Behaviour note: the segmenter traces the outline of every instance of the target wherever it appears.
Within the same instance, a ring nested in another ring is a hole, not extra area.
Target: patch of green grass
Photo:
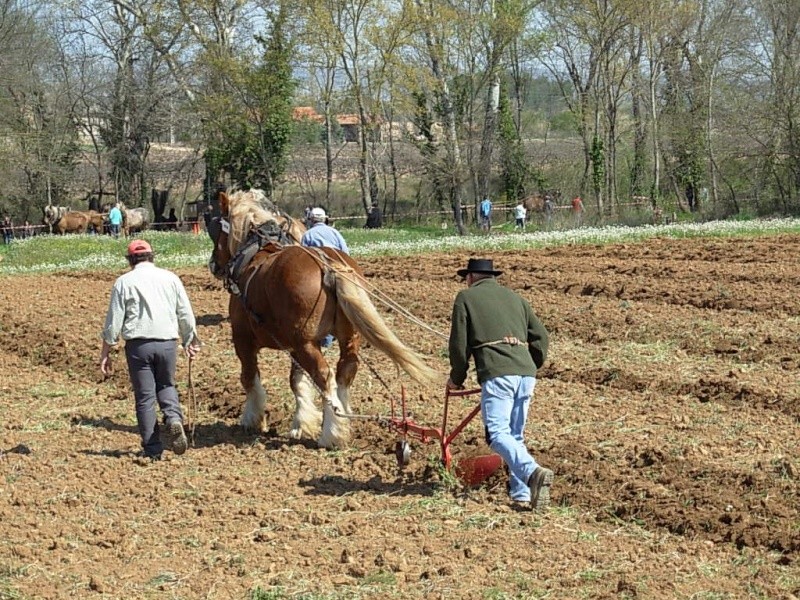
[[[199,491],[192,488],[182,489],[173,490],[172,495],[179,498],[193,498],[199,496]]]
[[[494,587],[483,589],[481,595],[483,599],[488,600],[505,600],[510,599],[513,597],[501,589]]]
[[[579,531],[577,535],[577,541],[585,541],[596,542],[598,539],[598,534],[594,532]]]
[[[497,518],[480,513],[469,515],[461,524],[461,528],[466,529],[471,529],[492,530],[505,521],[503,518]]]
[[[162,585],[176,583],[179,579],[176,573],[170,572],[162,572],[148,581],[148,586],[156,587]]]
[[[591,582],[600,580],[603,576],[603,572],[599,570],[590,568],[579,572],[577,575],[581,580],[587,582]]]
[[[28,568],[27,566],[16,567],[6,564],[0,564],[0,600],[24,600],[24,596],[13,584],[11,580],[17,578],[25,576]]]
[[[361,580],[361,585],[370,586],[392,586],[396,585],[397,581],[395,574],[393,572],[381,570],[376,572],[365,575]]]
[[[30,393],[33,398],[59,398],[68,396],[69,392],[60,387],[54,388],[46,383],[41,385],[37,385],[31,388]]]
[[[618,353],[621,358],[627,361],[653,363],[663,363],[675,360],[677,354],[681,352],[674,340],[662,340],[649,343],[645,343],[631,342],[620,345]]]
[[[41,421],[23,429],[24,432],[29,433],[42,433],[50,431],[57,431],[69,427],[64,421],[49,420],[47,421]]]
[[[287,597],[282,587],[265,588],[267,589],[257,586],[248,593],[248,600],[281,600]]]
[[[10,582],[4,578],[0,577],[0,600],[24,600],[24,597],[21,592],[20,592],[12,586]]]
[[[409,226],[372,230],[341,228],[355,258],[374,255],[395,256],[446,253],[461,251],[479,252],[549,247],[558,245],[628,243],[647,240],[656,237],[677,239],[709,237],[747,237],[800,232],[800,219],[772,219],[742,222],[730,221],[715,221],[703,223],[681,223],[659,226],[623,227],[586,227],[561,231],[534,231],[518,233],[501,229],[489,235],[454,235],[452,225],[443,230],[436,226]],[[127,240],[106,236],[71,235],[67,236],[39,236],[15,242],[8,246],[0,246],[0,254],[5,258],[0,264],[0,274],[43,273],[61,271],[126,271],[127,265],[124,258]],[[211,253],[211,240],[206,234],[194,235],[189,233],[148,231],[140,235],[151,243],[156,254],[156,261],[161,267],[172,268],[205,265]]]
[[[127,268],[125,256],[129,240],[102,235],[67,235],[63,236],[41,236],[13,242],[6,254],[5,260],[0,263],[0,274],[35,273],[62,271],[107,270],[124,272]],[[210,238],[206,235],[197,235],[181,233],[148,231],[136,236],[147,240],[151,243],[159,265],[169,268],[204,264],[210,255],[212,247]]]

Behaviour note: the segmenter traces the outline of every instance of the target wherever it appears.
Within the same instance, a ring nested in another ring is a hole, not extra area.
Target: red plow
[[[450,399],[456,397],[466,397],[480,394],[480,389],[446,391],[441,428],[431,427],[418,424],[410,416],[407,410],[405,387],[401,391],[399,414],[393,397],[391,401],[391,416],[387,419],[381,419],[382,424],[398,433],[402,438],[397,441],[395,450],[399,467],[404,467],[409,463],[410,451],[409,438],[413,437],[423,442],[438,441],[441,451],[441,461],[445,469],[453,472],[467,486],[478,486],[497,471],[503,463],[500,456],[495,453],[477,456],[465,457],[454,462],[450,447],[454,440],[480,411],[480,402],[448,432],[448,423]]]

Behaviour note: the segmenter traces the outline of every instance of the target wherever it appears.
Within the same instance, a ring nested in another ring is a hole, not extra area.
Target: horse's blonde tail
[[[440,378],[437,372],[426,364],[423,358],[403,344],[385,322],[362,286],[352,280],[360,277],[353,272],[345,273],[334,271],[337,298],[339,306],[357,331],[370,343],[384,353],[415,380],[421,383],[431,383]]]

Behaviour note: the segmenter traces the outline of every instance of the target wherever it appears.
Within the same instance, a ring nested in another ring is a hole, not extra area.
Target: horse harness
[[[273,220],[268,220],[250,233],[248,237],[225,267],[225,275],[224,284],[226,289],[232,294],[238,297],[246,304],[246,293],[250,282],[261,266],[255,268],[246,282],[242,290],[238,283],[249,264],[259,252],[271,244],[279,250],[286,245],[291,245],[292,241],[289,237],[286,230]],[[220,220],[223,230],[228,228],[230,224],[225,220]]]

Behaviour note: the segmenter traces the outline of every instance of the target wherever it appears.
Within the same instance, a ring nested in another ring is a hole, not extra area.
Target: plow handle
[[[465,390],[451,390],[447,387],[445,390],[445,404],[444,402],[441,442],[442,459],[445,467],[449,469],[452,458],[449,447],[452,441],[466,426],[480,410],[480,403],[475,407],[465,419],[447,436],[447,423],[450,397],[463,397],[482,393],[480,388]]]

